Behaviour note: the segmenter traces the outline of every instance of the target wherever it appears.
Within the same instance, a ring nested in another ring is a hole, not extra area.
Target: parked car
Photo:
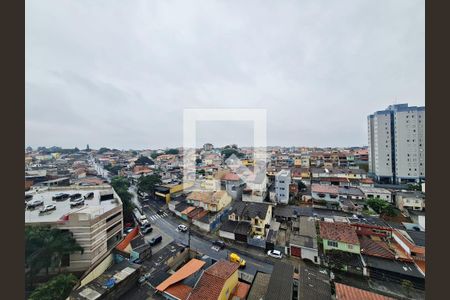
[[[127,227],[125,228],[124,229],[124,233],[127,234],[131,232],[134,228],[132,227]]]
[[[75,193],[70,195],[70,200],[74,200],[80,198],[81,198],[82,195],[79,193]]]
[[[57,193],[59,194],[55,194],[52,198],[52,200],[57,201],[63,201],[68,199],[69,198],[69,194],[65,193]]]
[[[71,208],[74,207],[82,205],[84,205],[84,200],[83,198],[79,198],[75,200],[69,200],[71,201],[70,206]]]
[[[282,253],[278,250],[269,250],[267,253],[267,255],[274,258],[281,259],[282,257]]]
[[[186,232],[188,230],[187,226],[186,226],[182,224],[180,224],[179,226],[178,224],[177,231],[182,232]]]
[[[225,248],[226,244],[222,241],[220,240],[216,240],[211,243],[215,246],[219,247],[219,249],[221,249]]]
[[[27,202],[31,200],[32,200],[33,196],[32,194],[25,194],[25,201]]]
[[[149,241],[150,246],[154,246],[158,244],[162,241],[162,236],[158,236],[153,238]]]
[[[151,233],[153,230],[153,228],[152,228],[150,223],[147,222],[145,225],[141,226],[140,225],[140,229],[141,233],[146,234]]]
[[[49,211],[56,210],[56,206],[53,204],[49,204],[51,205],[45,205],[40,211],[40,213],[44,213]]]
[[[90,192],[84,195],[84,199],[90,199],[94,197],[94,193],[92,192]]]
[[[43,205],[43,201],[41,200],[32,200],[27,203],[27,208],[33,209],[42,205]]]
[[[150,278],[151,274],[149,273],[144,273],[146,274],[141,275],[139,279],[138,278],[138,283],[142,284],[143,283],[149,278]]]
[[[132,261],[132,262],[136,264],[142,264],[143,262],[143,260],[139,258],[136,259]]]

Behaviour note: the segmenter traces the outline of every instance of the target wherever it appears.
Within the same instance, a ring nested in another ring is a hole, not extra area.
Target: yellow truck
[[[245,268],[246,264],[246,261],[238,256],[236,253],[231,253],[229,257],[230,262],[239,263],[239,267],[241,268]]]

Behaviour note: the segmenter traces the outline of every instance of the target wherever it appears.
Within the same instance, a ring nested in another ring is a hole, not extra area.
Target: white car
[[[269,250],[267,253],[267,255],[274,258],[281,259],[282,257],[282,253],[278,250]]]
[[[56,206],[52,204],[48,205],[47,205],[40,210],[40,213],[44,213],[49,211],[56,210]]]
[[[177,231],[184,232],[186,232],[188,228],[186,228],[188,227],[182,224],[180,224],[179,226],[178,224]]]

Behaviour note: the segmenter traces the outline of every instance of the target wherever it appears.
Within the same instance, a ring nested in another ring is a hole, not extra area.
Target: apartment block
[[[276,202],[284,204],[288,204],[289,200],[289,186],[291,182],[291,175],[289,170],[282,170],[276,174],[275,179],[275,184]]]
[[[369,168],[369,172],[375,175],[379,181],[394,183],[419,182],[425,179],[425,107],[409,106],[406,104],[400,104],[396,105],[390,105],[386,110],[378,111],[373,114],[368,116]]]

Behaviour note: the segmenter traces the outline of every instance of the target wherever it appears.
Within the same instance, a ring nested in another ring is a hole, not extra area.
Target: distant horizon
[[[153,151],[173,149],[179,149],[184,147],[182,146],[176,147],[154,148],[126,148],[109,147],[105,146],[97,147],[93,147],[89,146],[89,150],[98,150],[102,148],[107,148],[111,150],[128,151],[144,151],[148,150]],[[288,146],[274,145],[272,146],[268,146],[265,148],[273,148],[277,147],[284,148],[293,148],[291,147],[300,148],[317,148],[321,149],[332,148],[332,149],[339,148],[367,148],[369,145],[357,146],[327,146],[323,147],[317,146],[298,146],[292,145]],[[33,151],[38,149],[40,147],[44,147],[48,149],[53,147],[57,147],[63,149],[73,149],[77,148],[81,151],[82,150],[87,150],[86,145],[82,147],[75,146],[73,147],[63,147],[54,145],[50,146],[44,146],[40,145],[35,147],[32,145]],[[214,149],[218,149],[223,148],[230,145],[217,146],[212,143],[214,147]],[[252,146],[244,146],[236,145],[240,148],[252,148]],[[203,145],[196,147],[196,149],[202,149]],[[25,148],[31,147],[28,144]],[[259,148],[258,146],[254,148]]]

